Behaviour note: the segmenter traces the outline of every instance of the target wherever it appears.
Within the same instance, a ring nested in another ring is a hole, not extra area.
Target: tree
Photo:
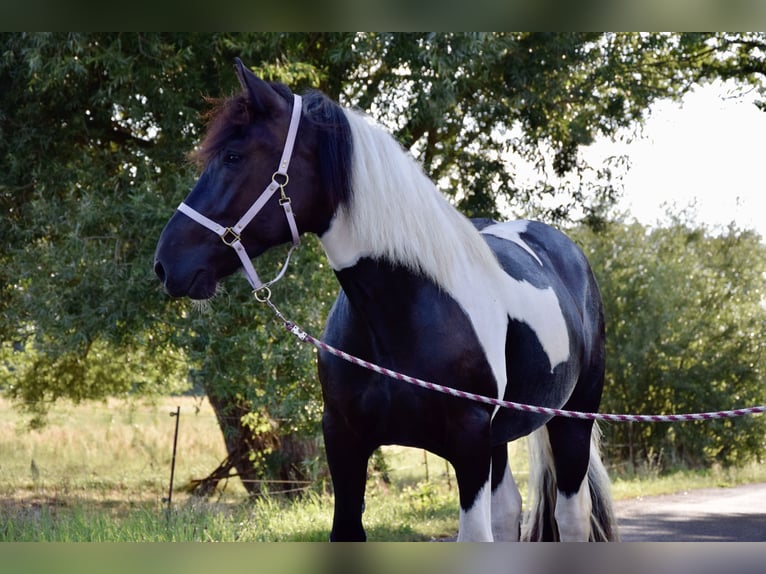
[[[2,35],[0,78],[0,154],[4,168],[0,180],[0,200],[3,216],[0,263],[3,293],[1,330],[5,363],[13,370],[5,378],[5,391],[40,417],[48,401],[61,397],[96,398],[141,388],[172,389],[183,367],[181,350],[166,345],[168,326],[157,320],[162,314],[163,303],[150,272],[151,234],[167,215],[168,199],[180,188],[186,187],[193,174],[184,164],[184,151],[195,142],[196,96],[180,90],[174,73],[184,67],[186,43],[194,38],[179,37],[170,42],[136,36],[41,35]],[[209,66],[195,68],[199,81],[212,81]]]
[[[706,227],[694,225],[676,214],[667,226],[649,229],[639,224],[611,224],[600,234],[581,229],[577,234],[593,265],[603,293],[607,326],[607,378],[602,411],[645,414],[701,412],[764,404],[763,376],[766,370],[766,354],[760,338],[766,327],[766,291],[763,280],[766,269],[766,248],[757,234],[731,227],[720,234],[712,234]],[[625,460],[634,468],[646,463],[663,470],[678,466],[705,467],[717,462],[727,467],[762,457],[766,424],[758,416],[716,421],[610,425],[605,428],[605,442],[614,460]]]
[[[167,301],[150,269],[154,243],[164,223],[192,184],[196,173],[184,157],[200,138],[204,95],[227,95],[238,87],[229,63],[238,55],[267,78],[286,82],[297,91],[316,86],[345,104],[361,106],[391,128],[467,215],[497,215],[503,202],[520,209],[542,196],[569,192],[570,197],[548,215],[562,218],[575,203],[597,220],[615,190],[606,171],[592,198],[574,190],[554,190],[544,181],[530,190],[514,186],[513,153],[546,165],[559,174],[577,174],[585,169],[577,152],[598,134],[611,135],[642,120],[654,99],[680,96],[695,83],[718,77],[736,77],[760,88],[763,79],[763,34],[370,34],[326,33],[268,34],[150,34],[3,34],[0,39],[0,208],[3,219],[0,229],[0,331],[3,391],[41,417],[49,400],[99,398],[110,394],[183,387],[187,366],[213,399],[229,449],[248,440],[279,446],[276,439],[248,435],[241,414],[255,412],[256,428],[272,427],[278,438],[295,429],[316,429],[318,394],[309,352],[294,356],[291,342],[238,309],[252,309],[248,294],[232,280],[227,294],[201,314],[187,302]],[[300,250],[311,263],[294,265],[290,301],[301,301],[294,314],[306,317],[316,332],[332,295],[332,274],[317,267],[321,258],[315,243]],[[297,389],[288,414],[274,389]],[[317,311],[309,310],[307,301],[317,301]],[[245,344],[260,353],[244,353]]]

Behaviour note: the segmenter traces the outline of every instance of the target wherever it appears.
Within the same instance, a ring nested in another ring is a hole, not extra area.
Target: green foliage
[[[681,413],[725,410],[765,403],[763,378],[766,373],[766,353],[761,339],[766,329],[765,287],[766,249],[757,233],[730,228],[714,236],[705,227],[693,226],[677,215],[667,227],[649,229],[639,224],[610,224],[600,235],[580,229],[577,233],[594,268],[604,296],[607,325],[607,378],[602,411],[640,414]],[[610,425],[605,428],[605,441],[613,460],[626,460],[635,467],[647,462],[663,471],[676,465],[699,467],[717,463],[727,466],[762,458],[766,421],[756,416],[719,421]]]
[[[152,239],[167,217],[168,201],[187,186],[191,175],[183,155],[195,142],[196,96],[178,89],[178,78],[190,73],[184,67],[192,37],[148,38],[136,35],[10,34],[1,37],[0,154],[4,167],[0,180],[0,201],[4,216],[1,234],[0,271],[2,289],[0,333],[6,349],[9,344],[16,352],[3,354],[13,376],[0,382],[10,394],[27,404],[44,408],[44,400],[65,396],[73,398],[99,398],[134,387],[178,389],[179,350],[166,346],[167,328],[156,319],[162,316],[164,303],[151,272]],[[194,66],[194,72],[205,78],[205,67]]]
[[[184,312],[175,324],[175,345],[184,349],[191,368],[191,382],[203,389],[214,405],[231,452],[235,450],[234,445],[243,441],[250,442],[255,452],[248,454],[249,464],[256,469],[251,478],[275,477],[303,480],[316,477],[315,460],[319,449],[311,444],[320,433],[321,393],[316,376],[315,352],[313,348],[302,344],[288,334],[269,308],[255,301],[244,279],[238,276],[228,281],[211,303]],[[313,333],[320,334],[337,289],[335,279],[329,268],[316,238],[307,237],[299,250],[294,253],[289,271],[283,280],[272,287],[272,298],[289,318]],[[287,250],[276,248],[258,259],[255,266],[264,277],[276,274]],[[278,451],[285,446],[285,438],[293,446],[300,436],[305,443],[296,454],[297,460],[285,461]],[[250,475],[250,470],[234,460],[240,474]]]

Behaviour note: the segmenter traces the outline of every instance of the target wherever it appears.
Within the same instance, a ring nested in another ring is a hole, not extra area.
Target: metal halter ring
[[[256,300],[261,303],[266,303],[270,301],[271,293],[269,286],[264,286],[259,289],[253,291],[253,295]]]
[[[276,183],[279,187],[283,188],[289,184],[289,178],[288,174],[277,171],[272,174],[272,182]],[[277,180],[278,175],[284,177],[284,183]]]

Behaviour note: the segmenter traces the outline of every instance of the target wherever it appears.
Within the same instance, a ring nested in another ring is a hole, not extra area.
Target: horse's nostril
[[[155,273],[158,277],[163,284],[165,280],[165,271],[163,266],[160,261],[155,260],[154,269]]]

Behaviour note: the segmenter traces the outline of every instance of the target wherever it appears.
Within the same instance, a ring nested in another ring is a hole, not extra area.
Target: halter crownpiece
[[[299,233],[291,205],[291,201],[284,191],[289,181],[288,170],[299,125],[302,109],[302,97],[294,93],[294,101],[290,123],[278,169],[272,174],[271,182],[234,226],[226,227],[219,224],[182,202],[176,209],[219,236],[224,243],[234,249],[241,261],[247,279],[257,296],[260,291],[265,291],[268,299],[268,288],[283,277],[287,269],[291,255],[300,243]],[[272,280],[265,283],[260,280],[241,240],[241,234],[246,227],[268,202],[278,189],[280,193],[279,203],[283,210],[289,226],[292,238],[292,243],[282,268]]]

